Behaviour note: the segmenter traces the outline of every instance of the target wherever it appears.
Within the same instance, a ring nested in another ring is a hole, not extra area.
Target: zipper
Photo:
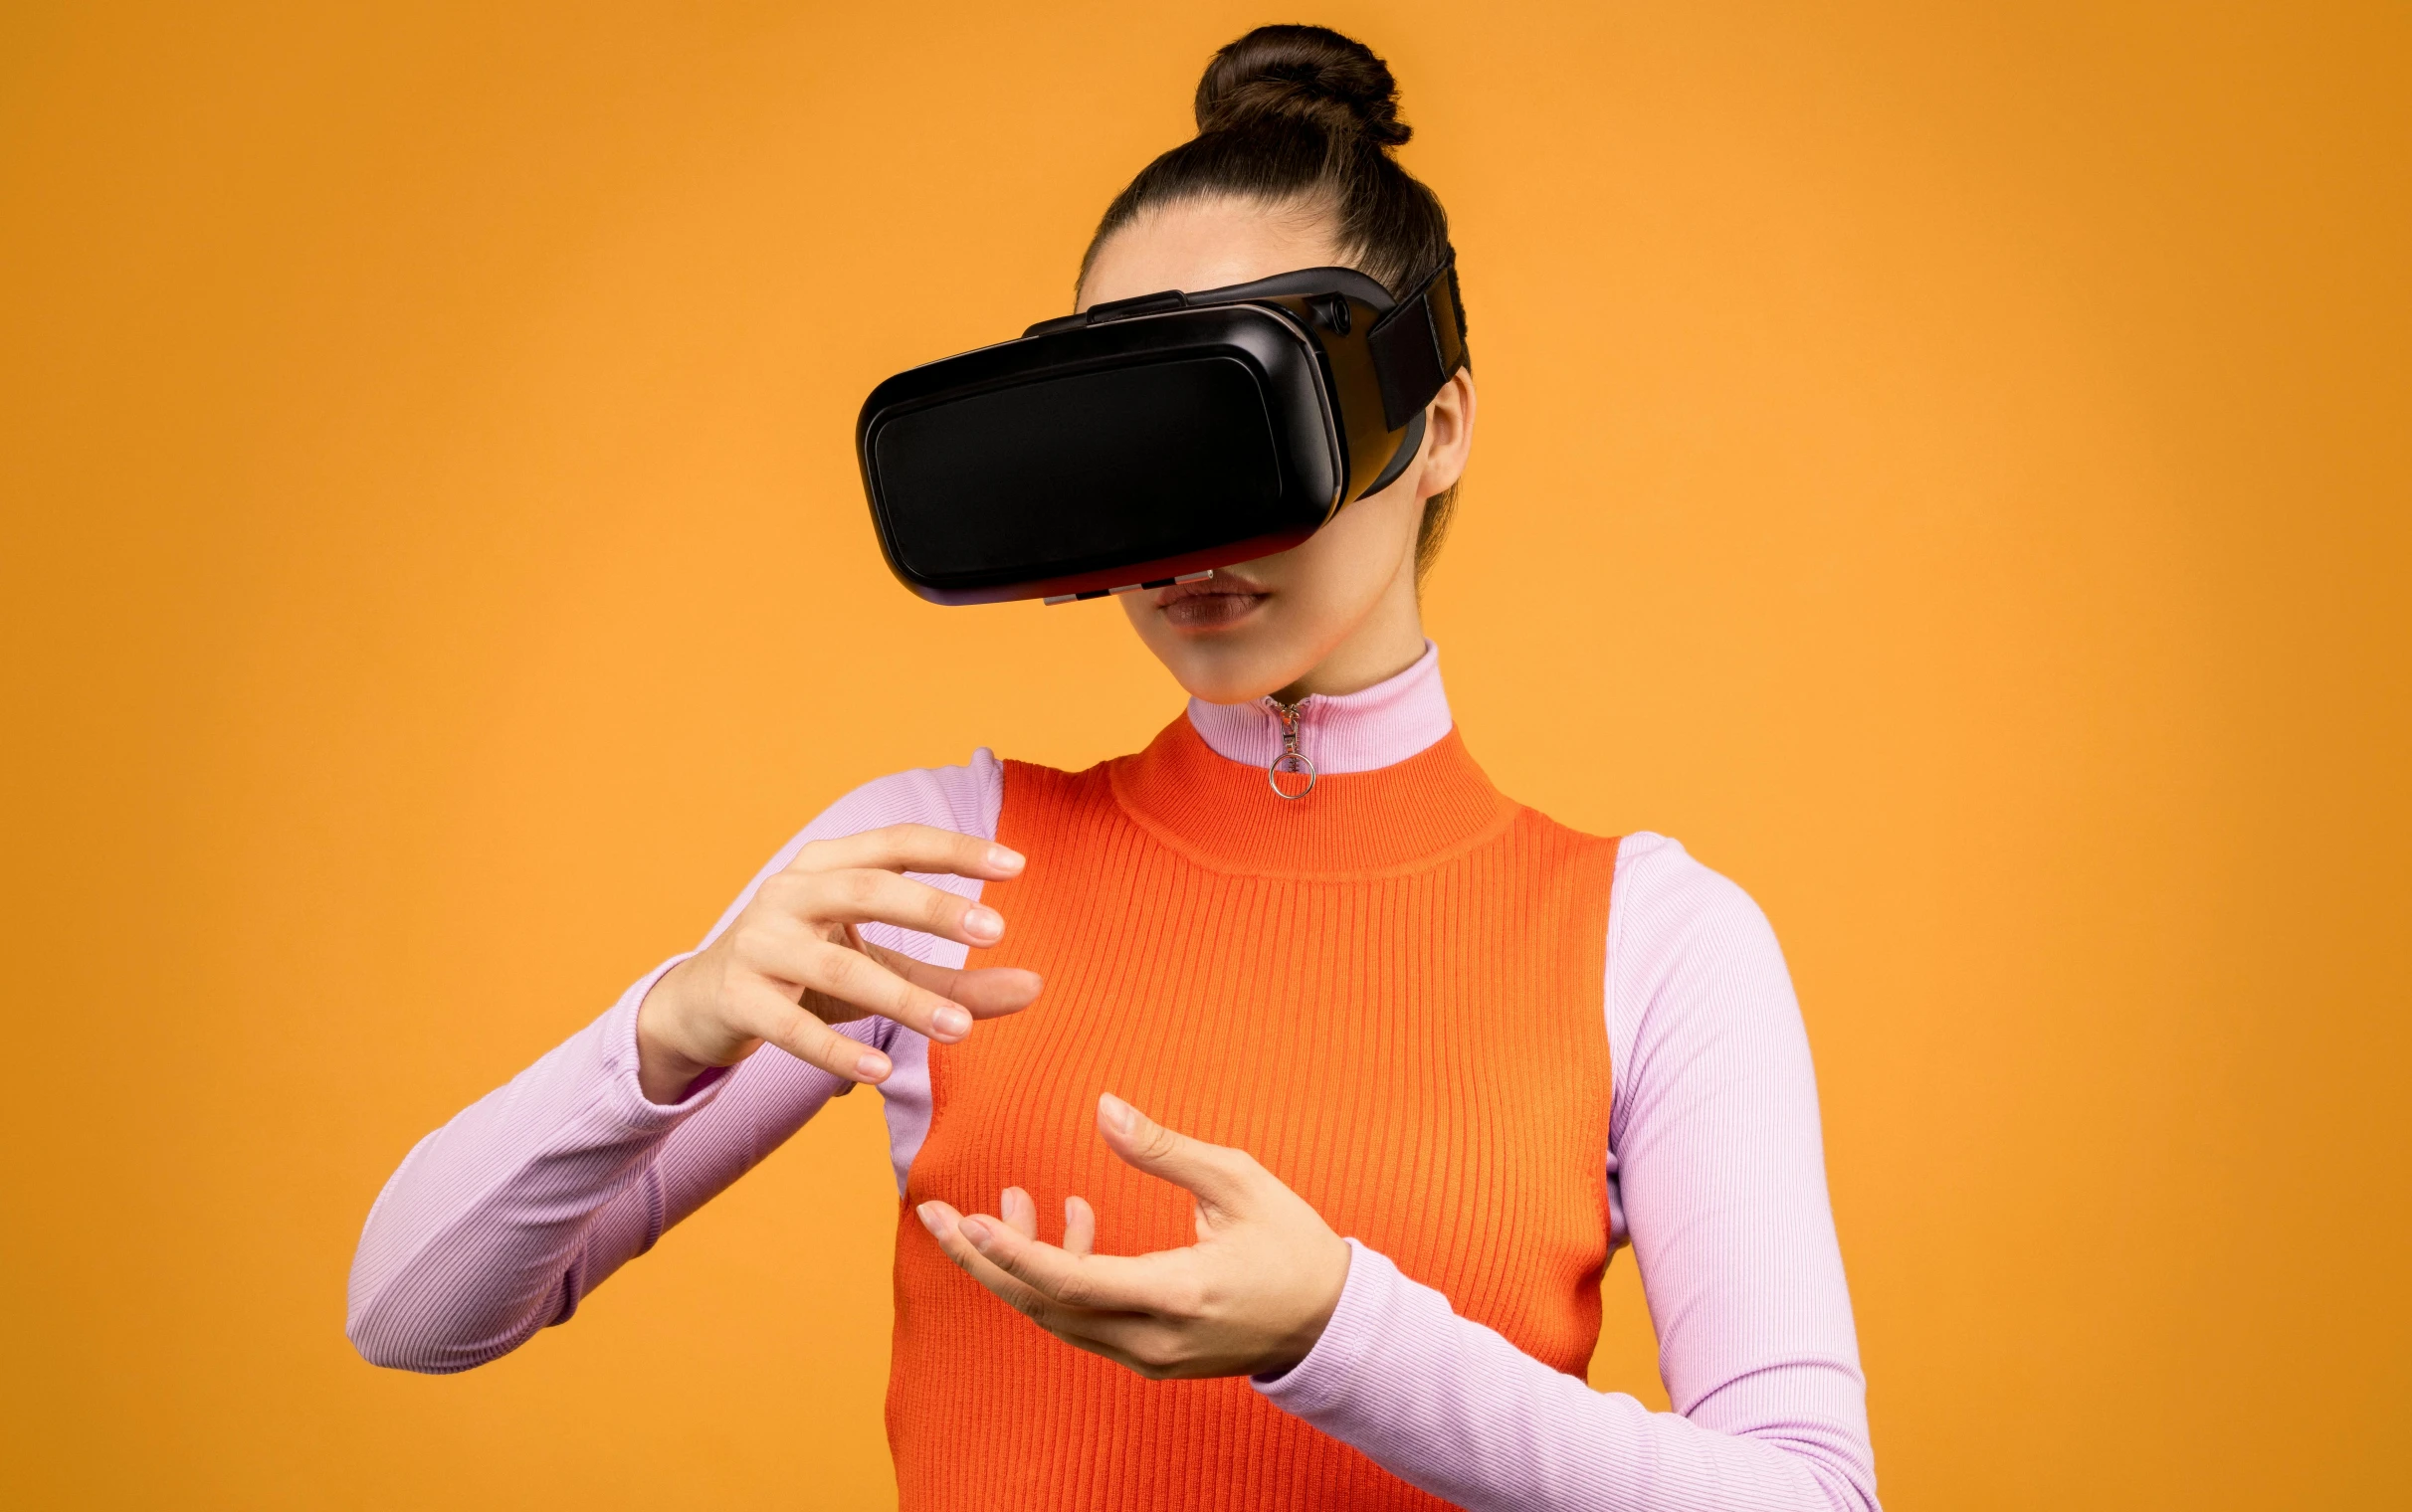
[[[1307,700],[1304,697],[1296,703],[1286,704],[1274,697],[1268,696],[1262,701],[1281,726],[1283,748],[1268,765],[1269,784],[1278,797],[1294,801],[1306,797],[1315,784],[1318,775],[1314,763],[1300,747],[1301,719]],[[1292,792],[1285,788],[1282,780],[1285,775],[1306,777],[1305,785]]]

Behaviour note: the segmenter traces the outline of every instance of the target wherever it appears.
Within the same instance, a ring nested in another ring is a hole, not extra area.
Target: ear
[[[1454,374],[1435,397],[1427,411],[1427,435],[1414,497],[1426,500],[1448,490],[1462,478],[1470,457],[1477,410],[1477,393],[1470,370],[1462,368]]]

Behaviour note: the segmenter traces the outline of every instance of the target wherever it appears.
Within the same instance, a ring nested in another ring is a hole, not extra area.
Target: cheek
[[[1310,605],[1319,612],[1351,616],[1362,613],[1398,575],[1404,562],[1411,558],[1422,508],[1396,488],[1386,495],[1353,503],[1314,536],[1289,554],[1288,586],[1296,585],[1302,607]]]
[[[1421,503],[1405,497],[1359,500],[1301,547],[1245,565],[1275,592],[1267,617],[1246,629],[1193,641],[1168,627],[1144,594],[1121,600],[1126,616],[1151,651],[1190,691],[1215,702],[1238,702],[1295,681],[1361,624],[1403,572],[1411,573],[1414,542],[1421,515]]]

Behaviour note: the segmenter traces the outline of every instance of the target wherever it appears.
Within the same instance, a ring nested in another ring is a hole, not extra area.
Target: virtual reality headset
[[[1320,267],[1197,293],[1172,290],[1113,301],[1031,326],[1022,337],[913,368],[880,383],[860,412],[857,449],[875,526],[889,566],[913,593],[939,604],[969,604],[1037,597],[1056,603],[1194,580],[1219,567],[1285,550],[1305,540],[1349,502],[1390,485],[1419,453],[1429,403],[1468,357],[1453,253],[1402,299],[1356,270]]]

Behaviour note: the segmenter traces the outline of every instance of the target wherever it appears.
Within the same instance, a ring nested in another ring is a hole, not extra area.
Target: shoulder
[[[1566,874],[1568,868],[1591,875],[1597,882],[1606,883],[1623,869],[1622,850],[1628,839],[1599,836],[1570,827],[1539,810],[1502,795],[1510,815],[1507,833],[1542,858],[1542,864],[1555,873]]]
[[[962,765],[907,770],[872,780],[835,801],[777,850],[728,905],[704,940],[707,944],[729,926],[768,878],[786,868],[805,845],[902,824],[919,824],[994,840],[1001,792],[1001,763],[983,746]],[[942,878],[935,884],[952,888],[978,885],[959,878]]]
[[[1678,840],[1642,830],[1624,837],[1618,850],[1612,934],[1633,944],[1712,949],[1721,946],[1774,947],[1773,930],[1759,906],[1741,886],[1694,857]]]
[[[1799,1010],[1782,950],[1765,913],[1741,886],[1697,859],[1671,838],[1643,832],[1626,837],[1620,851],[1607,940],[1606,1006],[1610,1039],[1622,1081],[1630,1079],[1635,1087],[1679,1073],[1690,1075],[1774,1055],[1787,1062],[1806,1055]]]
[[[1003,765],[990,749],[981,747],[962,765],[910,769],[883,776],[859,786],[827,807],[788,842],[771,864],[772,870],[785,864],[803,845],[901,824],[917,824],[993,839],[1002,789]]]
[[[961,765],[903,770],[868,782],[839,800],[828,812],[828,817],[862,818],[866,823],[848,825],[849,831],[900,823],[921,823],[971,834],[993,833],[1004,765],[987,747],[980,747]]]
[[[1012,817],[997,822],[1026,831],[1034,820],[1053,820],[1076,814],[1115,810],[1115,773],[1140,759],[1136,754],[1108,758],[1077,771],[1011,758],[1002,761],[999,788],[999,812],[1008,798],[1014,810]]]

